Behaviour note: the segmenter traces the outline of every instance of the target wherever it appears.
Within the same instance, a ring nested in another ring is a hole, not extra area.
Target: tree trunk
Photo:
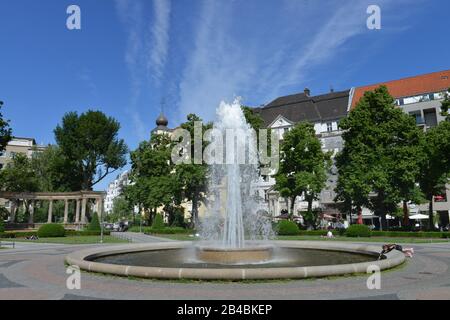
[[[404,199],[403,204],[403,226],[406,228],[410,227],[409,226],[409,212],[407,204],[407,203]]]
[[[193,228],[197,228],[198,226],[198,196],[197,192],[195,192],[192,199],[192,208],[191,213],[192,211],[191,223],[191,227]]]
[[[386,217],[386,213],[382,213],[381,216],[381,222],[382,230],[388,230],[387,220]]]
[[[434,230],[434,226],[433,207],[433,195],[432,195],[429,200],[429,230],[432,231]]]
[[[294,213],[294,209],[296,196],[295,196],[291,198],[290,213],[290,217],[292,221],[293,219]]]
[[[312,211],[313,198],[314,197],[310,196],[308,198],[307,196],[308,208],[309,209],[307,209],[310,214]]]

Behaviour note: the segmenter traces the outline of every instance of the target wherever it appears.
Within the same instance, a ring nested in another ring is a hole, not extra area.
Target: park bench
[[[12,246],[12,248],[15,248],[15,244],[14,240],[13,242],[8,242],[0,241],[0,248],[3,246]]]

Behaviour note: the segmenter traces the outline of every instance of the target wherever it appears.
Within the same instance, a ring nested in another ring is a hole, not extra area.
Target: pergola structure
[[[85,224],[88,222],[86,218],[86,210],[88,201],[92,199],[95,201],[95,210],[100,217],[103,210],[103,202],[106,195],[106,192],[90,191],[81,191],[77,192],[0,192],[0,197],[10,201],[10,222],[14,223],[19,201],[23,201],[24,207],[27,199],[29,216],[28,221],[29,225],[34,223],[34,212],[36,201],[49,201],[48,216],[47,222],[50,223],[53,221],[53,201],[64,201],[65,205],[64,210],[64,224],[72,223],[77,224]],[[69,222],[68,211],[69,213],[69,201],[73,201],[76,202],[75,218],[73,222]]]

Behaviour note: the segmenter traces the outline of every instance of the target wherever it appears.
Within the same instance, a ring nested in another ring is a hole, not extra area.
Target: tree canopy
[[[4,119],[2,114],[0,112],[0,153],[4,151],[6,147],[6,146],[11,139],[12,137],[12,130],[9,125],[9,120]],[[0,110],[4,105],[3,101],[0,101]]]
[[[4,169],[0,171],[0,184],[3,191],[16,192],[35,192],[39,190],[39,181],[37,176],[32,166],[31,161],[26,155],[17,153],[13,158],[11,162],[6,165]]]
[[[426,157],[425,161],[423,161],[420,167],[419,183],[422,191],[429,203],[429,228],[434,230],[433,213],[433,196],[444,193],[446,189],[446,185],[450,176],[450,121],[443,121],[437,126],[428,130],[427,129],[423,146]]]
[[[337,194],[336,201],[343,201],[348,211],[355,207],[359,210],[364,206],[368,207],[383,219],[384,223],[386,214],[395,212],[400,201],[409,201],[420,202],[421,194],[416,184],[419,172],[420,164],[424,158],[422,147],[423,133],[416,126],[413,118],[406,114],[399,108],[395,107],[393,99],[384,85],[372,91],[366,92],[357,105],[346,118],[340,122],[340,126],[343,130],[344,148],[336,157],[336,164],[339,176],[336,190]]]
[[[75,112],[66,113],[62,120],[62,123],[54,130],[56,142],[60,148],[62,155],[72,163],[81,174],[80,181],[81,188],[84,190],[91,190],[93,186],[99,182],[109,174],[122,167],[126,164],[126,155],[128,151],[124,141],[118,138],[118,133],[121,125],[111,117],[107,117],[103,112],[90,110],[79,115]]]
[[[137,149],[131,153],[132,170],[130,175],[132,183],[125,190],[126,197],[132,204],[141,206],[150,213],[149,222],[151,223],[158,207],[181,203],[181,184],[174,172],[174,166],[171,162],[171,149],[172,143],[169,137],[164,134],[152,134],[151,140],[142,142]]]
[[[308,212],[312,212],[312,203],[325,186],[328,171],[331,165],[331,154],[327,152],[323,152],[321,143],[315,133],[313,124],[303,122],[298,124],[285,134],[281,150],[281,160],[279,172],[275,176],[276,182],[275,189],[280,192],[281,196],[291,199],[291,204],[290,213],[292,216],[296,197],[303,195],[308,203]]]

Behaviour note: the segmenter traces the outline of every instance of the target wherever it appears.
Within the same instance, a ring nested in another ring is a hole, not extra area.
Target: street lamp
[[[100,243],[103,243],[104,238],[103,227],[104,229],[103,218],[103,211],[101,207],[99,208],[100,212],[100,220],[101,234]]]

